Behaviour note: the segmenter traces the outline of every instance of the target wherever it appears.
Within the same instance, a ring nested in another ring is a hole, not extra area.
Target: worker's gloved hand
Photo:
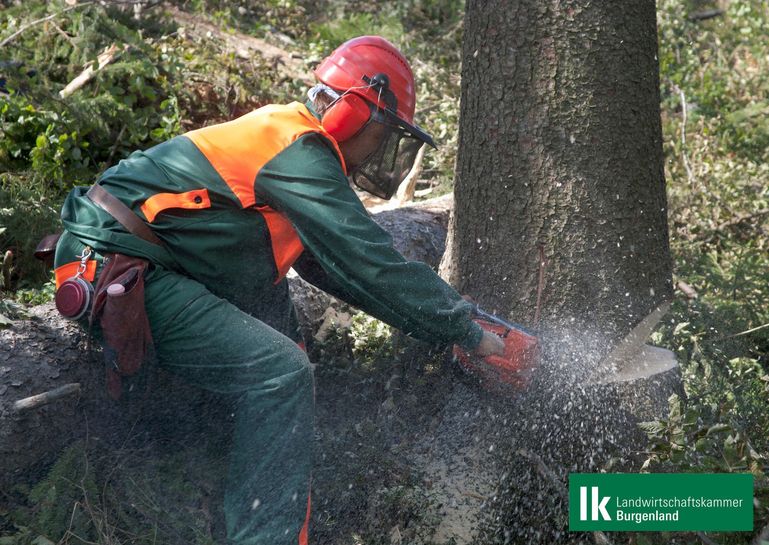
[[[482,357],[493,355],[503,356],[505,351],[505,345],[501,337],[490,331],[484,329],[482,338],[479,345],[471,352],[476,355]]]

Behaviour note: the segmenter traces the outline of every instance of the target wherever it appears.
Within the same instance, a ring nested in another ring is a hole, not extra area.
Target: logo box
[[[575,531],[753,531],[753,474],[621,474],[574,474],[569,475],[569,530]]]

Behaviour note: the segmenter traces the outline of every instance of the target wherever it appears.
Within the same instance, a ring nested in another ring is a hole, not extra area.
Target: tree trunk
[[[661,128],[655,3],[651,0],[614,2],[467,0],[462,71],[462,96],[454,207],[441,273],[462,292],[470,294],[487,310],[535,328],[543,345],[543,371],[528,390],[497,409],[495,420],[507,424],[475,449],[492,448],[499,454],[478,477],[498,476],[494,499],[486,503],[478,529],[466,543],[589,543],[594,536],[568,533],[566,526],[568,502],[563,493],[570,471],[597,471],[617,455],[629,472],[645,440],[636,425],[639,419],[657,416],[668,394],[681,389],[677,365],[647,365],[641,345],[651,330],[662,315],[653,311],[672,298],[671,272]],[[624,339],[636,348],[614,365],[627,366],[614,376],[632,377],[620,386],[597,372],[612,348]],[[637,340],[630,331],[642,323],[652,324]]]
[[[456,206],[441,272],[460,291],[473,294],[480,303],[531,325],[535,314],[540,248],[547,260],[541,323],[577,331],[596,329],[611,345],[671,294],[671,263],[668,240],[660,115],[655,5],[654,1],[586,2],[486,1],[468,0],[465,22],[459,145],[455,191]]]
[[[143,372],[131,383],[142,398],[138,401],[135,393],[116,403],[106,395],[103,366],[100,353],[88,354],[85,333],[77,325],[62,318],[50,302],[31,310],[31,319],[16,321],[10,329],[0,330],[0,432],[0,492],[17,483],[29,468],[51,461],[62,447],[87,434],[106,440],[120,439],[125,430],[132,428],[145,430],[161,428],[164,436],[182,436],[207,426],[218,427],[228,420],[229,408],[221,397],[190,387],[167,373]],[[374,219],[392,234],[396,248],[408,258],[425,262],[436,268],[443,252],[451,200],[448,196],[377,214]],[[295,276],[288,280],[306,337],[311,337],[321,324],[324,312],[329,306],[344,307],[341,303]],[[63,387],[51,402],[40,406],[41,399],[16,402]],[[143,425],[134,426],[140,418]]]

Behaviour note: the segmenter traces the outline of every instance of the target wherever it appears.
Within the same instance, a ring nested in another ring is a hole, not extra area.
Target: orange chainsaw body
[[[485,389],[495,392],[508,390],[512,387],[517,390],[525,388],[529,383],[534,371],[539,364],[540,356],[538,338],[519,329],[508,327],[480,319],[474,320],[485,330],[492,332],[502,337],[505,347],[504,356],[493,355],[481,358],[470,354],[459,346],[454,346],[454,355],[463,369],[470,374],[478,378]]]

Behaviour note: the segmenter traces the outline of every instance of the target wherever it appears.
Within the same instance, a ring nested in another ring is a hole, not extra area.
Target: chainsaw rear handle
[[[489,313],[483,310],[477,305],[473,305],[473,312],[485,321],[497,324],[512,330],[517,330],[527,335],[534,337],[535,333],[519,324],[507,321],[495,315]]]

